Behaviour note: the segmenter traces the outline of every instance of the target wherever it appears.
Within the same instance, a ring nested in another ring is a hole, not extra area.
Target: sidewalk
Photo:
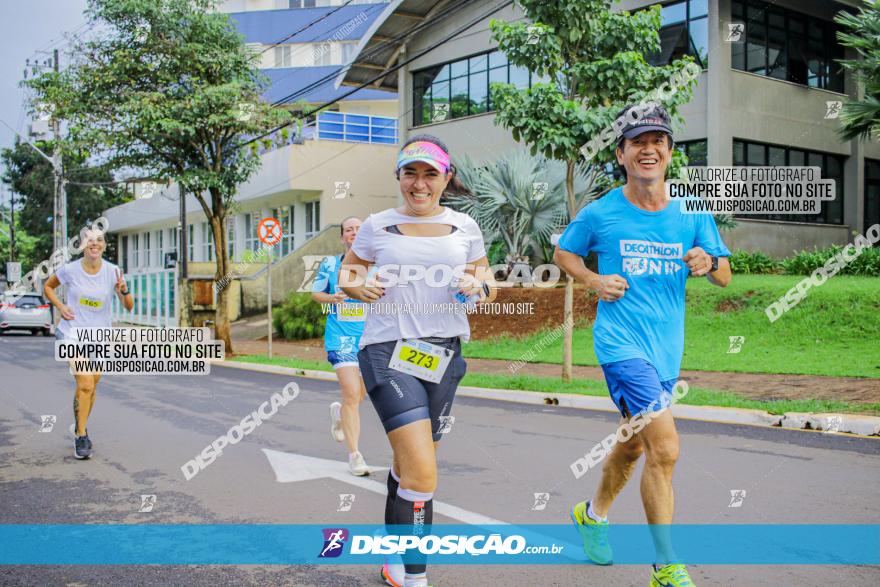
[[[695,371],[682,371],[680,377],[688,382],[691,386],[737,393],[743,397],[759,400],[802,399],[806,398],[845,401],[856,403],[880,403],[880,379],[874,379],[797,375]],[[321,339],[293,342],[273,341],[273,355],[280,357],[288,357],[306,360],[327,361]],[[468,372],[503,375],[510,375],[509,361],[468,358]],[[267,351],[267,340],[246,340],[234,338],[233,342],[235,353],[239,355],[265,355]],[[561,364],[530,363],[516,374],[544,377],[561,377]],[[604,380],[601,367],[573,366],[572,372],[573,378]]]

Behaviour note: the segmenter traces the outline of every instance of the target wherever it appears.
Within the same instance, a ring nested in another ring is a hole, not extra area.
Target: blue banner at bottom
[[[212,564],[219,565],[380,564],[392,557],[402,557],[405,562],[426,560],[433,564],[574,564],[586,562],[580,535],[573,525],[502,525],[484,526],[435,524],[416,537],[410,528],[366,525],[0,525],[0,565],[167,565]],[[607,537],[612,549],[614,564],[649,564],[656,562],[655,545],[675,554],[677,560],[691,564],[748,565],[880,565],[880,524],[835,525],[610,525]]]

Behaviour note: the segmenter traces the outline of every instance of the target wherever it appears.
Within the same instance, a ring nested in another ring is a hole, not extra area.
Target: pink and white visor
[[[418,141],[410,144],[400,151],[397,163],[397,169],[400,169],[406,165],[413,162],[422,162],[427,163],[442,173],[447,173],[450,168],[450,156],[442,148],[435,144],[427,141]]]

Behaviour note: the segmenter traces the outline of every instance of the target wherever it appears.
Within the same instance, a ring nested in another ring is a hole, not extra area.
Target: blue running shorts
[[[629,418],[641,412],[658,411],[669,406],[672,392],[678,379],[660,381],[657,371],[651,363],[641,358],[635,358],[601,365],[611,398],[623,416]]]

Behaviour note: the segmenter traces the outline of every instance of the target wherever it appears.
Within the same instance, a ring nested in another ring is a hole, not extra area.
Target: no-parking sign
[[[257,232],[259,240],[269,246],[273,246],[282,240],[282,231],[281,224],[276,218],[268,217],[261,220],[258,224]]]

